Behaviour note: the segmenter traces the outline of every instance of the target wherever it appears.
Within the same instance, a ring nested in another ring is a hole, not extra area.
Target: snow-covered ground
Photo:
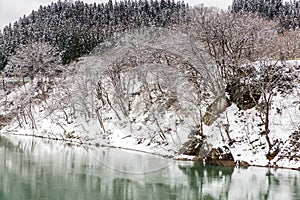
[[[135,54],[125,44],[122,48],[115,49],[114,53],[124,53],[112,62],[109,56],[112,52],[106,52],[83,58],[67,67],[67,71],[61,76],[46,81],[49,85],[46,98],[42,98],[42,94],[36,82],[30,82],[6,94],[2,91],[4,97],[0,101],[1,115],[5,116],[9,114],[12,118],[11,122],[0,130],[0,134],[11,134],[26,135],[63,140],[67,142],[100,146],[112,146],[178,158],[182,158],[178,153],[184,143],[188,141],[188,136],[200,125],[200,115],[205,113],[206,108],[214,99],[213,95],[199,100],[197,89],[190,79],[189,72],[185,65],[185,60],[172,51],[172,46],[163,52],[154,45],[149,48],[145,46],[137,48],[139,53],[145,53],[144,60],[142,55]],[[266,156],[268,149],[265,137],[261,135],[263,128],[256,108],[240,111],[234,103],[224,112],[219,117],[212,125],[203,127],[203,132],[206,136],[206,142],[212,147],[228,145],[229,140],[226,134],[225,127],[229,132],[230,138],[235,141],[229,148],[233,155],[235,160],[246,161],[251,165],[274,166],[293,168],[300,168],[299,141],[295,139],[291,142],[292,134],[299,130],[300,118],[300,84],[293,91],[285,96],[278,95],[274,96],[270,116],[270,137],[273,142],[278,141],[279,153],[270,163]],[[295,65],[298,61],[289,61],[288,64]],[[148,55],[159,56],[153,58]],[[108,67],[115,64],[115,68]]]

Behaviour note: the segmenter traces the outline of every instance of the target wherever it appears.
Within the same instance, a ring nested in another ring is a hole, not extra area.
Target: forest
[[[66,64],[78,57],[90,53],[92,49],[100,43],[118,33],[141,27],[170,27],[175,24],[183,23],[187,20],[186,16],[189,8],[188,5],[182,2],[172,0],[163,0],[159,2],[157,0],[148,2],[147,0],[133,1],[122,1],[114,3],[110,0],[106,3],[98,4],[89,4],[79,1],[72,2],[67,0],[63,1],[60,0],[47,6],[41,6],[37,11],[33,11],[29,16],[23,16],[17,21],[5,27],[2,34],[0,31],[0,69],[6,65],[8,56],[12,55],[18,45],[29,44],[33,42],[44,41],[57,48],[62,55],[62,62]]]
[[[299,7],[300,9],[300,1],[295,0],[293,1],[271,0],[234,0],[231,7],[232,12],[239,13],[256,13],[263,17],[268,19],[277,21],[282,28],[287,29],[294,29],[299,28],[300,22]]]

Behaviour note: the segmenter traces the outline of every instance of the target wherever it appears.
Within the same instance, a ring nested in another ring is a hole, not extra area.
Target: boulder
[[[203,118],[203,120],[204,124],[208,126],[212,125],[213,122],[217,119],[219,115],[225,111],[231,104],[230,100],[224,95],[223,95],[219,97],[212,103],[207,107],[206,112]]]
[[[250,109],[256,106],[261,96],[261,93],[255,85],[250,83],[243,82],[240,80],[235,80],[235,79],[228,83],[226,87],[226,91],[229,95],[230,99],[230,101],[236,104],[239,109],[244,110]]]
[[[227,146],[222,146],[224,147],[212,148],[211,150],[208,154],[206,158],[206,164],[212,165],[223,166],[234,166],[236,165],[233,157],[231,152]]]

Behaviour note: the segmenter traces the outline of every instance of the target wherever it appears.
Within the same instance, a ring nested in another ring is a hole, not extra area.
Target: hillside
[[[100,44],[93,54],[79,59],[64,68],[62,73],[52,78],[33,80],[14,88],[9,92],[2,90],[1,109],[2,116],[12,120],[1,129],[1,134],[16,134],[63,140],[69,143],[89,144],[99,146],[111,146],[138,150],[171,157],[186,158],[180,154],[194,155],[194,159],[202,159],[209,155],[212,150],[221,147],[230,151],[235,161],[244,161],[252,165],[260,165],[265,166],[269,164],[283,167],[300,168],[299,147],[299,126],[300,122],[299,93],[300,89],[299,80],[293,79],[294,86],[289,92],[282,95],[278,91],[273,97],[270,111],[270,130],[269,137],[273,145],[270,151],[263,132],[264,125],[258,108],[260,104],[250,109],[237,108],[240,104],[231,101],[228,107],[216,113],[218,106],[209,111],[219,97],[212,94],[209,89],[208,83],[195,79],[198,70],[194,69],[198,61],[194,60],[188,45],[188,35],[162,28],[154,28],[141,31],[134,31],[129,34],[124,34],[115,40]],[[293,73],[288,75],[299,77],[299,66],[297,61],[287,61],[284,65],[286,69],[293,69]],[[209,123],[204,120],[209,113],[213,113],[217,116]],[[271,152],[277,152],[270,160],[266,155]]]
[[[105,3],[98,3],[88,4],[81,1],[58,0],[57,2],[53,2],[47,6],[40,6],[38,10],[34,11],[29,15],[20,17],[18,21],[11,23],[2,30],[0,30],[0,70],[6,66],[9,61],[9,57],[14,54],[19,45],[24,45],[42,41],[46,42],[58,50],[63,64],[67,64],[73,61],[78,57],[89,54],[99,43],[103,42],[112,37],[116,34],[128,31],[132,29],[147,27],[170,27],[187,21],[187,13],[189,9],[188,5],[181,1],[167,1],[163,0],[159,1],[150,1],[146,0],[138,1],[115,1],[109,0]]]
[[[25,135],[64,141],[70,143],[115,147],[130,149],[181,159],[192,159],[209,164],[228,166],[238,165],[245,166],[251,165],[281,167],[300,169],[300,77],[299,30],[282,29],[279,22],[267,20],[262,16],[250,13],[235,13],[200,6],[190,10],[185,4],[168,1],[142,1],[138,3],[122,2],[113,5],[110,0],[107,4],[95,5],[59,1],[43,8],[15,23],[14,29],[7,27],[3,36],[0,35],[0,57],[2,61],[0,92],[0,134]],[[35,22],[43,19],[41,14],[43,10],[56,13],[54,18],[46,19],[55,24],[41,33],[37,27],[49,25]],[[24,20],[34,20],[21,29],[25,33],[29,31],[32,35],[27,37],[23,34],[16,34]],[[85,14],[78,18],[74,14],[76,9],[82,9]],[[180,15],[173,16],[171,8],[175,9]],[[122,9],[126,4],[128,9]],[[102,18],[97,15],[103,13]],[[19,40],[24,36],[26,40]]]

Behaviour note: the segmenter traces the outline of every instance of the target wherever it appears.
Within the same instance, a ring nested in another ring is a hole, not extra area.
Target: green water
[[[208,200],[215,199],[242,200],[249,199],[300,200],[300,172],[291,170],[277,170],[251,167],[246,169],[234,168],[224,168],[205,166],[192,162],[175,161],[151,155],[108,148],[86,148],[67,145],[63,143],[45,140],[34,139],[26,137],[0,137],[0,200],[76,200],[95,199],[104,200],[108,199],[116,200],[120,199],[153,200],[159,199],[163,200],[174,199],[204,199]]]

